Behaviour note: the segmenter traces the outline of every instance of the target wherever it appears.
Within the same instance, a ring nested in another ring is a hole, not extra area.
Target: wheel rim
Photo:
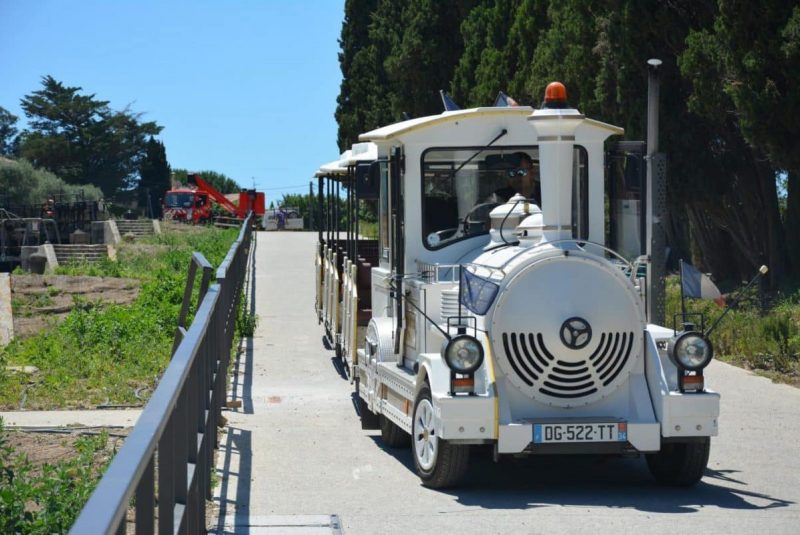
[[[438,437],[434,427],[433,408],[429,399],[422,399],[419,402],[415,411],[414,420],[414,446],[416,459],[420,467],[424,470],[430,470],[434,465],[438,451]]]

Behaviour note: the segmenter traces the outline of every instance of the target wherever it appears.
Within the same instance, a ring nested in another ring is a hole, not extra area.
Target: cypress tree
[[[162,142],[150,137],[146,144],[145,154],[140,167],[140,179],[138,187],[138,194],[139,206],[144,212],[146,216],[153,218],[160,218],[162,214],[161,202],[165,192],[171,188],[171,170],[166,157],[165,147]]]

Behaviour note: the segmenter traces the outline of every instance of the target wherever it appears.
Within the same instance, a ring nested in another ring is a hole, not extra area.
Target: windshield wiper
[[[486,145],[479,149],[476,153],[471,156],[460,165],[453,171],[447,179],[454,178],[461,169],[469,163],[475,158],[483,152],[492,146],[496,141],[502,137],[507,134],[507,129],[503,129],[499,134]]]

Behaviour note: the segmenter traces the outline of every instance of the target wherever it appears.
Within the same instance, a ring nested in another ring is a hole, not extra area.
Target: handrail
[[[250,214],[244,222],[240,233],[217,272],[217,282],[210,285],[199,303],[194,320],[172,355],[172,359],[137,422],[70,530],[72,534],[125,534],[126,528],[125,517],[130,500],[136,496],[136,534],[154,534],[156,480],[158,484],[158,533],[205,533],[205,500],[211,496],[211,472],[213,468],[213,451],[217,443],[217,427],[225,401],[227,370],[238,308],[249,254],[252,231]],[[193,258],[200,266],[208,265],[202,255],[195,253],[200,258]]]

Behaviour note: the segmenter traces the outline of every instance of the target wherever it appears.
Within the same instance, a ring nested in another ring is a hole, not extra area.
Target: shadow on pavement
[[[252,441],[251,432],[234,427],[228,427],[225,444],[220,447],[220,452],[225,452],[225,457],[222,466],[216,469],[216,474],[220,481],[219,502],[219,513],[215,534],[230,534],[243,532],[238,526],[249,526],[249,513],[248,506],[250,500],[252,473]],[[226,520],[234,520],[233,525],[226,526]]]
[[[240,400],[242,404],[241,411],[235,410],[246,414],[254,414],[252,392],[254,341],[252,337],[241,338],[237,348],[235,358],[232,364],[233,368],[229,395],[231,400]],[[247,300],[251,314],[255,314],[255,290],[256,280],[253,272],[249,276],[247,292]],[[255,269],[255,256],[253,258],[253,269]]]
[[[666,487],[658,484],[652,479],[643,458],[629,458],[605,456],[561,456],[553,455],[518,458],[504,458],[498,463],[493,463],[491,447],[473,447],[469,471],[461,487],[439,491],[453,496],[463,505],[492,509],[521,510],[552,506],[579,506],[629,509],[657,513],[695,513],[708,506],[737,510],[758,510],[785,507],[795,503],[781,498],[730,486],[748,484],[730,475],[740,473],[735,470],[706,470],[703,480],[695,487],[687,488]],[[409,470],[415,470],[410,448],[394,449],[386,447],[379,435],[370,437],[377,445]]]

